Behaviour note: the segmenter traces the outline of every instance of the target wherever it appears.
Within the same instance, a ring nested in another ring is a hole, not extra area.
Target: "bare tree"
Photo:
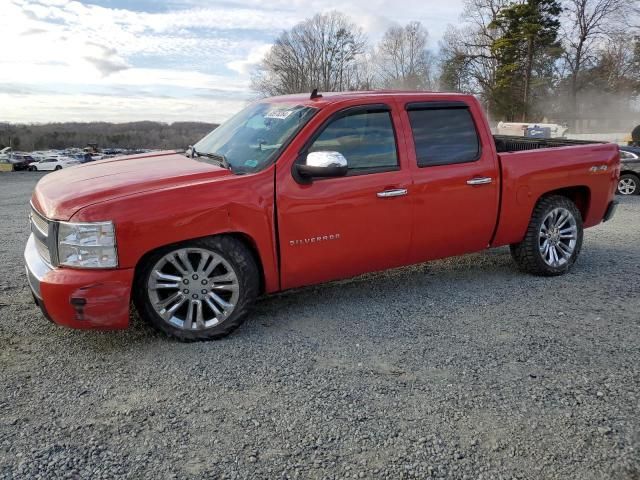
[[[416,21],[410,23],[403,27],[395,26],[388,29],[378,46],[377,52],[380,69],[380,81],[383,86],[389,88],[398,88],[414,90],[423,89],[432,89],[434,85],[433,73],[434,67],[434,58],[427,49],[428,33],[421,23]]]
[[[379,87],[378,76],[378,71],[376,64],[375,54],[371,48],[370,48],[358,56],[356,61],[352,68],[348,70],[347,83],[350,89],[359,90],[372,90]]]
[[[589,72],[589,83],[598,87],[602,93],[611,93],[622,97],[628,104],[630,98],[637,97],[640,93],[640,37],[636,36],[633,40],[628,35],[620,33],[609,37],[598,51],[595,65]]]
[[[475,94],[481,99],[488,113],[492,112],[495,101],[495,83],[497,62],[491,48],[494,43],[503,33],[499,28],[495,26],[495,21],[500,11],[509,4],[509,0],[467,0],[461,18],[461,26],[449,26],[440,44],[439,60],[441,75],[440,83],[441,88],[457,90]]]
[[[460,30],[450,25],[439,44],[439,74],[438,85],[440,89],[447,91],[477,93],[474,83],[471,70],[471,61],[467,54],[467,49],[464,48],[460,41]]]
[[[361,88],[362,76],[359,70],[366,47],[366,39],[362,31],[344,15],[338,12],[331,12],[326,14],[317,14],[312,18],[298,24],[290,30],[282,33],[266,56],[253,78],[253,88],[264,95],[278,95],[311,91],[314,87],[324,91],[337,91]]]
[[[572,130],[577,133],[588,131],[597,128],[599,132],[608,131],[630,131],[638,122],[638,99],[640,95],[640,38],[631,36],[626,33],[611,35],[601,41],[593,53],[594,57],[581,73],[578,100],[579,115],[568,120],[574,120]],[[570,111],[569,96],[560,95],[550,101],[550,109],[554,108],[561,117]],[[566,77],[563,87],[568,91],[571,78]]]
[[[618,26],[623,20],[624,16],[632,11],[634,0],[565,0],[565,27],[563,35],[564,58],[569,76],[569,113],[574,119],[578,116],[577,101],[578,93],[584,85],[580,76],[590,67],[594,65],[599,44],[607,37],[615,34]]]

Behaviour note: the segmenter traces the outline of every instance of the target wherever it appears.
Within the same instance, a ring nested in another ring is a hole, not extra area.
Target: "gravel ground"
[[[0,263],[6,270],[0,281],[0,478],[328,478],[610,479],[640,479],[640,228],[640,197],[622,199],[616,218],[586,232],[582,255],[570,274],[557,278],[538,278],[518,273],[505,248],[281,294],[260,300],[252,317],[233,336],[219,342],[184,344],[168,340],[138,321],[128,331],[108,333],[71,331],[49,324],[35,307],[25,281],[21,255],[28,231],[27,219],[29,194],[41,174],[0,174]]]

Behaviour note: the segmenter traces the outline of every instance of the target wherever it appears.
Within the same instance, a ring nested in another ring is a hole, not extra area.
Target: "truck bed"
[[[493,135],[497,152],[501,153],[541,149],[592,144],[599,144],[607,142],[580,140],[574,140],[563,138],[552,138],[548,139],[521,137],[520,136]]]
[[[523,237],[536,202],[541,196],[550,192],[570,189],[575,196],[575,201],[583,216],[584,227],[591,227],[601,222],[616,187],[619,173],[619,153],[617,144],[601,142],[580,141],[561,139],[530,139],[518,137],[508,137],[517,139],[508,147],[515,149],[510,151],[504,151],[498,154],[502,176],[502,199],[497,232],[493,242],[494,246],[516,243]],[[523,146],[521,150],[515,150],[519,146]]]

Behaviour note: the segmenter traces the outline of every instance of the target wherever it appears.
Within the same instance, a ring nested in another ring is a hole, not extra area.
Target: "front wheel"
[[[206,239],[195,240],[161,249],[146,258],[137,275],[134,296],[134,302],[141,316],[156,328],[173,337],[186,341],[219,339],[229,334],[243,322],[259,291],[259,277],[258,268],[251,252],[243,243],[233,237],[222,236]]]
[[[629,174],[621,174],[620,178],[618,183],[617,192],[622,195],[636,195],[640,194],[640,180],[637,175]]]
[[[525,237],[520,243],[511,245],[511,255],[522,270],[535,275],[552,276],[564,274],[573,266],[580,252],[583,239],[583,226],[581,214],[574,203],[566,197],[553,195],[540,200],[534,209]]]
[[[62,166],[58,165],[57,165],[54,170],[61,170],[62,168]]]

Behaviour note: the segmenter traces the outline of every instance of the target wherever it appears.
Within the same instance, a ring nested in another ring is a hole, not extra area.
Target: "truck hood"
[[[87,163],[53,172],[42,178],[36,186],[32,199],[33,206],[49,219],[68,220],[80,209],[90,205],[138,193],[177,187],[196,182],[234,175],[227,170],[196,159],[189,158],[174,151],[168,151],[139,155],[122,157]]]

